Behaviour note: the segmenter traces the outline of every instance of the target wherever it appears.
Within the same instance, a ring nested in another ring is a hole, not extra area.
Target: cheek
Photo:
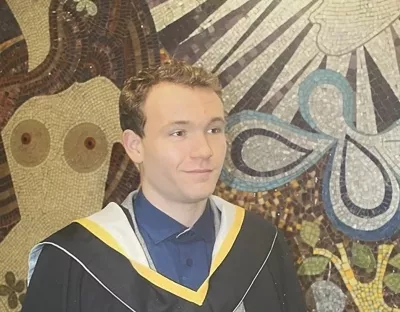
[[[180,142],[164,142],[161,144],[157,144],[157,147],[152,152],[157,161],[159,166],[163,167],[167,164],[173,168],[175,168],[181,164],[185,159],[189,153],[187,145],[183,144]]]
[[[224,158],[226,153],[227,147],[227,142],[226,137],[221,137],[219,138],[213,142],[213,145],[214,155],[220,157]]]

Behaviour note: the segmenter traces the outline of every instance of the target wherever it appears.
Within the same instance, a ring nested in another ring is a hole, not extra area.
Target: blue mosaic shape
[[[345,178],[347,144],[341,152],[342,159],[340,167],[340,195],[339,199],[347,210],[348,217],[354,216],[374,222],[374,218],[379,216],[394,208],[397,203],[392,203],[394,192],[393,183],[400,183],[387,173],[391,170],[398,177],[397,173],[383,164],[364,146],[346,134],[336,138],[323,133],[318,127],[310,114],[309,100],[313,90],[319,86],[328,84],[334,86],[342,93],[343,101],[343,115],[345,122],[342,127],[347,126],[354,131],[360,133],[355,127],[353,120],[354,112],[353,89],[345,78],[339,73],[330,70],[318,69],[310,74],[299,86],[299,97],[300,113],[303,118],[316,133],[309,132],[294,126],[272,115],[250,110],[246,110],[228,117],[227,131],[246,121],[254,121],[254,128],[248,127],[237,135],[232,143],[231,158],[234,168],[224,167],[221,174],[221,180],[231,187],[251,192],[268,190],[284,185],[299,176],[316,163],[330,150],[331,152],[329,161],[324,173],[322,198],[329,219],[337,229],[354,239],[373,241],[390,238],[399,230],[400,216],[400,203],[390,220],[375,230],[362,229],[359,225],[349,226],[350,222],[345,223],[336,215],[330,194],[331,172],[336,153],[338,142],[351,142],[367,157],[376,165],[383,177],[385,194],[382,202],[373,209],[362,208],[354,203],[349,196]],[[273,170],[256,171],[245,164],[241,155],[242,148],[246,140],[255,135],[263,135],[276,140],[297,152],[303,154],[297,160],[281,168]],[[306,148],[290,141],[302,136],[307,142],[316,142],[320,140],[327,140],[327,144],[320,150]],[[268,123],[292,134],[288,137],[268,130]],[[256,127],[260,122],[265,128]],[[386,132],[399,124],[395,123]],[[248,179],[240,177],[244,175],[252,178]],[[237,174],[238,169],[242,174]]]
[[[343,106],[344,118],[348,126],[357,131],[353,123],[354,109],[353,90],[349,83],[340,73],[326,69],[320,69],[311,73],[299,86],[299,100],[300,112],[306,122],[315,130],[319,132],[322,132],[317,126],[311,115],[309,105],[309,100],[313,90],[320,85],[331,85],[337,88],[341,92],[343,99]]]
[[[335,139],[345,141],[340,169],[340,199],[348,210],[349,217],[353,215],[360,218],[369,219],[373,222],[373,218],[387,212],[390,207],[393,196],[393,190],[392,183],[400,183],[397,181],[391,181],[387,171],[377,158],[364,147],[347,135],[344,137]],[[377,166],[383,177],[385,194],[382,203],[373,209],[365,209],[353,203],[347,193],[346,179],[345,177],[347,141],[351,142]],[[343,116],[346,123],[351,129],[359,133],[353,122],[354,112],[353,90],[348,81],[339,73],[331,70],[319,69],[310,74],[300,85],[299,90],[299,99],[300,111],[303,118],[315,130],[322,132],[317,126],[310,113],[309,100],[313,90],[319,86],[328,84],[334,86],[341,92],[343,99]],[[389,221],[377,229],[373,230],[364,230],[356,227],[359,225],[352,227],[342,221],[335,213],[330,192],[330,184],[332,173],[332,167],[336,153],[337,145],[336,144],[331,155],[328,164],[325,169],[323,181],[323,190],[322,195],[325,208],[329,219],[336,228],[345,234],[355,239],[369,241],[373,241],[390,238],[399,230],[400,216],[400,204],[395,213]],[[388,129],[393,129],[396,123]],[[396,177],[396,172],[392,171]]]
[[[399,205],[395,214],[389,221],[379,228],[374,230],[363,230],[354,228],[344,223],[336,214],[334,210],[332,200],[330,194],[330,184],[333,164],[337,146],[334,146],[332,151],[323,175],[322,192],[322,198],[327,215],[333,226],[340,230],[344,234],[356,240],[371,241],[376,241],[389,239],[400,230],[399,223],[400,225],[400,205]],[[399,181],[395,181],[393,182],[399,183]]]
[[[288,165],[283,168],[275,170],[254,173],[253,169],[246,173],[243,168],[236,166],[241,160],[232,160],[236,167],[230,173],[226,165],[222,170],[220,178],[222,182],[234,188],[252,192],[276,188],[289,182],[303,173],[320,160],[327,152],[334,142],[333,138],[322,133],[311,133],[298,128],[272,115],[248,110],[246,110],[239,113],[229,116],[227,120],[227,132],[229,132],[233,127],[246,121],[262,122],[263,125],[272,124],[282,129],[288,130],[294,137],[303,137],[309,142],[316,142],[322,140],[327,141],[324,149],[316,150],[305,149],[290,141],[290,138],[286,138],[279,134],[260,128],[247,129],[243,131],[236,138],[247,132],[252,131],[254,135],[260,135],[262,131],[263,134],[271,137],[294,150],[303,154],[299,159]],[[234,174],[237,169],[253,179],[251,181],[243,179]],[[237,154],[242,151],[236,151],[234,155],[228,155],[228,157],[235,157],[239,158],[242,156]],[[278,173],[285,176],[277,178],[273,175]],[[248,134],[245,139],[249,139]],[[241,141],[242,145],[245,142]]]
[[[359,143],[347,135],[345,140],[345,144],[342,153],[342,158],[340,172],[340,193],[342,201],[344,202],[350,213],[358,217],[370,219],[376,216],[383,214],[389,210],[393,195],[393,189],[391,181],[387,171],[376,157],[371,153],[363,146]],[[384,183],[384,200],[381,204],[376,207],[370,209],[366,209],[361,207],[357,205],[350,199],[347,191],[346,180],[346,165],[347,147],[349,141],[355,146],[371,160],[377,167],[383,177]]]

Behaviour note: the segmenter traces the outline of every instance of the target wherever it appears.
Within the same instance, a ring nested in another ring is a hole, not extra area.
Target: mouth
[[[195,170],[191,170],[185,171],[186,173],[195,174],[205,174],[210,173],[214,170],[210,169],[193,169]]]

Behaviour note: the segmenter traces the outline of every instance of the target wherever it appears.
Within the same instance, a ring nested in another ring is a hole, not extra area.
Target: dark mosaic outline
[[[282,136],[277,133],[265,129],[259,128],[254,128],[252,129],[248,129],[243,131],[233,140],[230,155],[233,163],[239,170],[248,175],[258,177],[269,177],[277,175],[285,172],[294,168],[299,164],[313,152],[313,150],[303,148],[296,144],[291,142]],[[247,140],[256,135],[269,137],[274,139],[278,141],[292,149],[304,154],[295,161],[281,168],[273,170],[260,172],[251,168],[247,166],[242,157],[242,152],[243,146]]]
[[[391,181],[389,176],[387,172],[378,159],[363,146],[354,139],[347,135],[345,137],[344,145],[342,153],[342,159],[340,169],[340,190],[341,198],[349,212],[358,217],[370,219],[386,212],[389,208],[392,200],[393,190]],[[348,195],[346,181],[346,162],[347,150],[348,142],[350,142],[369,158],[377,167],[381,173],[383,177],[384,181],[384,198],[381,204],[376,207],[368,209],[363,208],[357,205],[352,201]]]
[[[375,230],[367,231],[357,230],[343,223],[335,214],[330,196],[330,182],[335,154],[336,154],[337,144],[332,148],[330,153],[330,157],[327,163],[326,168],[323,175],[323,182],[322,197],[324,204],[325,210],[328,217],[332,224],[345,235],[352,238],[354,240],[359,240],[369,242],[377,242],[387,240],[389,240],[396,235],[399,230],[398,226],[400,222],[400,209],[398,209],[392,219],[383,226]]]

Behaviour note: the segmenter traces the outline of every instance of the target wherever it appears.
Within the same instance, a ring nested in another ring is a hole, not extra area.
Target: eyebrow
[[[166,125],[166,127],[170,127],[176,125],[187,125],[191,123],[190,121],[184,120],[179,120],[172,122]],[[213,117],[208,123],[208,125],[213,123],[220,122],[224,124],[224,125],[226,124],[226,120],[224,118],[220,117]]]
[[[226,124],[226,120],[224,118],[220,117],[216,117],[212,118],[210,122],[209,123],[209,124],[217,122],[222,122],[220,123]]]

